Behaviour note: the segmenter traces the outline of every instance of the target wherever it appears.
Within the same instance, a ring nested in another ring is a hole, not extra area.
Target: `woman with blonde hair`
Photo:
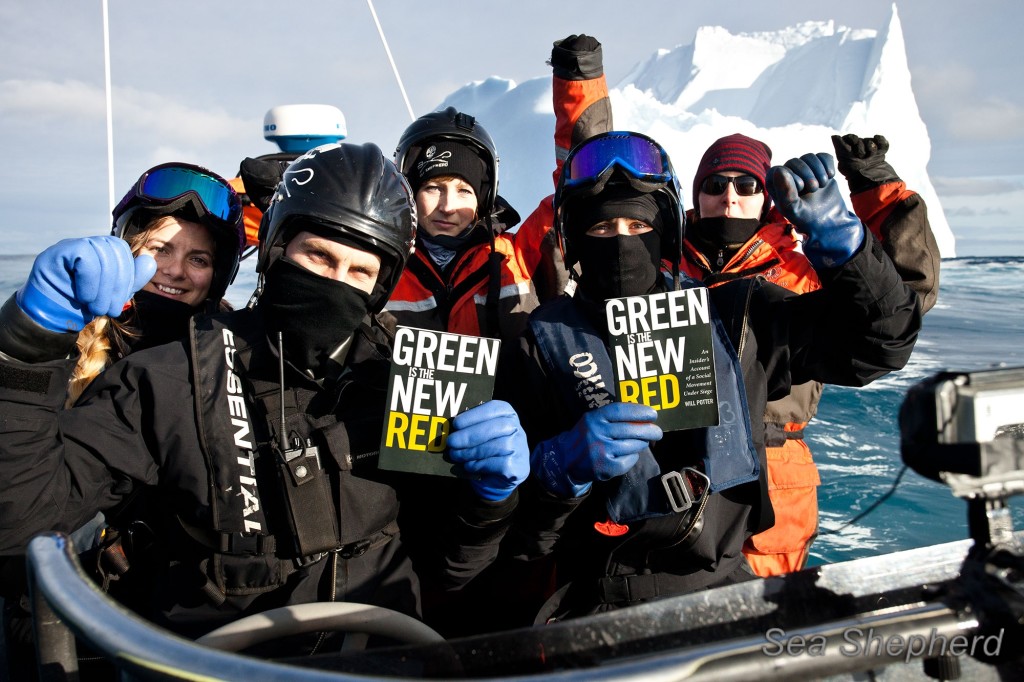
[[[224,178],[200,166],[177,162],[160,164],[144,172],[114,209],[111,236],[65,239],[45,249],[37,258],[27,282],[0,309],[0,347],[30,361],[40,357],[73,357],[77,346],[82,370],[72,389],[76,396],[102,368],[130,353],[183,337],[193,314],[218,311],[226,290],[235,277],[245,239],[240,198]],[[120,302],[131,296],[131,302],[122,308]]]
[[[245,239],[239,198],[225,179],[203,168],[183,163],[166,163],[147,170],[114,209],[112,235],[128,242],[133,255],[147,254],[156,261],[156,273],[135,295],[131,303],[117,316],[97,316],[83,327],[76,340],[78,361],[69,384],[67,405],[73,404],[92,380],[109,365],[133,351],[161,344],[186,335],[189,318],[197,313],[231,308],[222,297],[237,272],[240,254]]]
[[[114,209],[111,235],[69,239],[50,246],[38,256],[27,281],[0,309],[0,359],[15,357],[30,363],[46,357],[64,357],[76,366],[68,384],[65,406],[73,405],[92,381],[110,365],[131,353],[186,337],[190,318],[197,313],[214,312],[227,305],[222,298],[236,274],[245,239],[241,201],[226,180],[203,167],[177,162],[158,165],[144,172]],[[103,558],[124,553],[119,548],[120,529],[146,524],[145,496],[139,496],[137,505],[125,504],[116,514],[100,514],[71,534],[77,550],[96,552],[91,561],[105,590],[126,568]],[[32,653],[25,625],[30,617],[17,600],[7,599],[3,621],[10,670],[31,669]],[[121,579],[115,597],[129,603],[134,589],[148,589]],[[8,589],[28,593],[20,569],[5,577]]]

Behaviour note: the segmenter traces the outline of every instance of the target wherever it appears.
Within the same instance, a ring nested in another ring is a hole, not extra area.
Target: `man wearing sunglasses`
[[[142,556],[129,540],[122,544],[130,575],[141,581],[149,601],[136,606],[145,615],[189,638],[230,621],[274,607],[320,601],[356,601],[419,615],[421,581],[437,581],[454,588],[468,580],[490,560],[517,504],[516,488],[529,471],[525,437],[509,405],[489,400],[456,416],[447,443],[456,478],[427,482],[416,476],[377,468],[394,323],[380,313],[412,250],[415,231],[414,199],[408,183],[376,145],[330,144],[315,148],[289,165],[261,222],[258,261],[259,285],[252,304],[241,310],[194,318],[187,339],[131,354],[99,376],[72,408],[59,410],[63,363],[4,361],[0,370],[0,559],[16,562],[35,532],[78,529],[89,517],[119,505],[144,486],[151,505],[152,552]],[[400,536],[409,518],[436,533],[414,557]],[[120,291],[110,291],[104,298],[124,297],[141,285],[147,272],[137,272]],[[291,655],[314,652],[321,645],[313,638],[287,648]],[[456,516],[437,512],[437,496],[451,500]],[[133,269],[126,243],[121,265]],[[90,285],[103,284],[102,266]]]
[[[801,236],[774,206],[764,184],[771,162],[771,150],[765,143],[738,133],[718,139],[704,153],[693,181],[693,208],[689,213],[681,270],[711,287],[741,277],[760,277],[799,294],[820,289],[820,278],[801,247]],[[816,381],[794,386],[788,396],[769,402],[765,416],[769,488],[776,514],[776,526],[751,538],[743,550],[756,574],[768,576],[799,570],[806,564],[810,545],[818,531],[817,487],[821,482],[804,437],[804,429],[815,414],[823,386]],[[863,138],[850,134],[832,137],[839,168],[849,182],[854,210],[890,257],[902,279],[918,293],[923,314],[933,306],[938,292],[939,251],[928,221],[925,204],[918,195],[907,188],[884,158],[889,145],[884,137]]]

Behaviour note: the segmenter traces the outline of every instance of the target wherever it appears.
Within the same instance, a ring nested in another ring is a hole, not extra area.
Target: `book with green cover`
[[[492,398],[500,341],[496,339],[399,326],[396,335],[388,386],[387,410],[380,448],[379,467],[384,469],[447,476],[452,476],[451,465],[443,459],[452,417]]]

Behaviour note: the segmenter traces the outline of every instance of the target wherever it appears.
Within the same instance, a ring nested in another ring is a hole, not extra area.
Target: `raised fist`
[[[881,134],[866,138],[862,138],[854,134],[847,134],[842,136],[833,135],[832,140],[836,155],[838,169],[847,180],[851,193],[856,193],[888,183],[900,180],[894,169],[884,160],[890,144]]]
[[[803,252],[816,270],[838,267],[849,261],[863,243],[866,231],[860,220],[846,206],[834,177],[835,169],[831,155],[818,153],[791,159],[783,166],[773,166],[767,173],[767,189],[778,209],[804,237]]]

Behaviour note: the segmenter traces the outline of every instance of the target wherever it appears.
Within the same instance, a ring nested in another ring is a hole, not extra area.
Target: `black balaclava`
[[[205,304],[195,307],[181,301],[172,299],[149,291],[140,290],[134,294],[132,307],[118,318],[135,331],[127,341],[133,351],[145,349],[183,338],[188,334],[188,323],[191,316],[203,310]]]
[[[708,245],[715,249],[730,250],[737,249],[752,238],[757,232],[761,226],[761,221],[756,218],[740,218],[720,216],[716,217],[702,217],[689,226],[692,235],[691,239],[700,243]]]
[[[580,268],[579,289],[591,302],[599,302],[609,298],[647,294],[661,289],[664,285],[660,275],[662,218],[660,209],[654,194],[641,192],[629,186],[610,187],[596,197],[581,199],[579,205],[574,207],[572,219],[580,233],[574,244],[578,249]],[[652,231],[639,235],[608,237],[586,236],[585,231],[599,222],[621,217],[640,220],[654,227]]]
[[[353,334],[368,314],[369,294],[348,284],[314,274],[283,255],[267,271],[263,290],[258,305],[265,318],[272,341],[276,343],[277,333],[281,331],[285,359],[299,370],[306,372],[315,378],[322,378],[328,374],[340,351],[347,346]]]
[[[664,283],[660,275],[660,252],[661,236],[656,230],[639,235],[608,237],[582,236],[579,241],[579,260],[582,273],[579,282],[579,291],[592,302],[599,302],[609,298],[649,294],[663,289]]]

